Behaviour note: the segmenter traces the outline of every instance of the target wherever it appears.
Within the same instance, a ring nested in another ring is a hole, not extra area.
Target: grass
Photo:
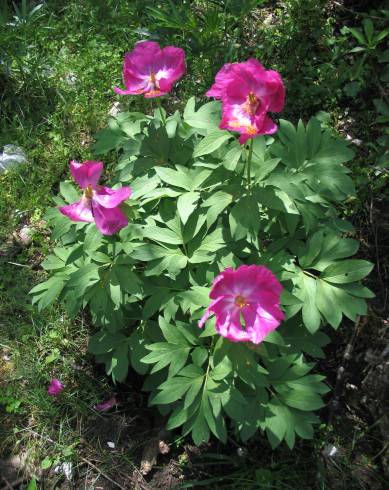
[[[380,133],[374,122],[376,115],[370,99],[379,95],[379,89],[373,84],[367,85],[355,100],[345,95],[343,88],[349,74],[343,58],[352,45],[349,37],[339,31],[343,25],[357,25],[366,13],[358,4],[356,16],[323,0],[266,2],[245,18],[243,10],[256,2],[193,2],[176,2],[176,9],[166,2],[158,11],[152,1],[97,0],[58,2],[49,0],[31,16],[18,16],[10,3],[0,9],[0,79],[1,99],[0,146],[11,143],[22,147],[29,158],[26,165],[0,175],[0,360],[0,463],[12,454],[24,455],[20,465],[25,474],[50,482],[50,488],[56,488],[64,478],[48,469],[64,461],[72,461],[80,482],[93,489],[106,484],[108,477],[122,481],[125,485],[148,484],[136,469],[141,458],[142,443],[153,435],[153,412],[147,409],[140,393],[140,380],[131,378],[122,387],[114,387],[99,369],[93,366],[86,353],[89,329],[83,317],[71,322],[57,306],[42,314],[32,306],[28,292],[41,278],[40,263],[52,245],[43,215],[67,170],[68,159],[89,159],[93,134],[106,124],[112,104],[117,100],[140,110],[151,110],[146,100],[140,98],[123,101],[113,94],[112,87],[121,82],[122,55],[142,36],[152,34],[165,43],[181,45],[188,53],[188,75],[178,84],[169,103],[172,109],[193,94],[201,98],[223,62],[258,57],[268,67],[278,69],[286,80],[288,95],[284,116],[295,121],[300,117],[307,118],[320,110],[327,110],[329,123],[346,133],[351,132],[368,143],[358,151],[353,170],[360,188],[359,198],[348,212],[364,215],[366,196],[381,204],[386,180],[385,174],[374,174],[363,165],[366,159],[375,166],[376,153],[371,149]],[[185,482],[183,488],[334,488],[334,481],[342,474],[345,486],[335,488],[366,488],[367,484],[357,469],[366,468],[374,475],[376,488],[380,488],[377,428],[362,419],[356,442],[354,425],[347,418],[346,428],[323,426],[312,443],[300,444],[293,454],[283,448],[271,453],[260,437],[241,450],[234,440],[226,447],[215,445],[197,452],[184,441],[172,441],[172,455],[161,458],[163,465],[154,473],[150,485],[167,489],[167,481]],[[92,409],[96,403],[110,397],[116,389],[121,404],[111,415],[101,416]],[[328,440],[346,448],[337,464],[322,458],[321,452]],[[47,385],[52,377],[59,377],[67,388],[57,400],[47,397]],[[27,246],[20,245],[17,234],[24,224],[30,228],[32,242]],[[340,359],[338,350],[327,368],[334,373]],[[361,448],[362,460],[355,461],[355,446]],[[111,450],[106,443],[113,437],[117,449]],[[338,345],[344,346],[347,342],[341,332]],[[27,4],[27,14],[36,3]],[[379,9],[383,1],[370,6]]]

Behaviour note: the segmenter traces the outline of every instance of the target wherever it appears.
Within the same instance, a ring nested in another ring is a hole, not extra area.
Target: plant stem
[[[250,139],[248,158],[247,159],[247,187],[250,192],[251,184],[251,165],[253,149],[253,138]]]
[[[160,99],[161,98],[157,97],[157,103],[161,119],[163,127],[164,126],[166,126],[166,120],[164,115],[163,112]]]

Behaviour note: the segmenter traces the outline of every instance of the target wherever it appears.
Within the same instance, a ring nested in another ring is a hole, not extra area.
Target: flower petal
[[[118,402],[115,396],[114,396],[110,398],[110,399],[98,404],[97,404],[93,407],[95,410],[104,412],[109,410],[119,403]]]
[[[113,235],[128,224],[128,219],[124,214],[119,207],[111,208],[106,208],[93,201],[92,206],[94,219],[97,227],[103,235]]]
[[[59,207],[59,211],[64,215],[71,219],[73,221],[89,222],[93,222],[94,218],[92,214],[91,205],[91,201],[83,196],[80,201],[74,203],[66,206]]]
[[[84,189],[90,185],[93,189],[97,184],[103,170],[103,163],[95,161],[85,161],[81,163],[75,161],[71,161],[70,166],[70,170],[74,180],[78,183],[80,187]]]
[[[57,396],[60,392],[61,393],[64,388],[64,385],[59,380],[54,378],[51,381],[47,391],[49,395],[53,396]]]
[[[202,326],[212,311],[216,317],[216,329],[219,334],[235,342],[248,341],[259,343],[272,331],[279,325],[285,317],[279,306],[282,287],[273,273],[264,266],[250,265],[242,265],[235,270],[228,268],[219,274],[214,281],[210,295],[213,300],[208,307],[206,312],[200,322]],[[242,316],[244,322],[242,326]]]
[[[269,111],[274,112],[279,112],[283,109],[285,102],[285,89],[283,81],[280,75],[277,71],[271,70],[267,70],[266,73],[267,86],[270,98]]]
[[[186,69],[185,60],[185,52],[180,48],[169,46],[161,49],[158,43],[150,41],[138,42],[131,53],[126,53],[123,65],[123,78],[126,89],[116,87],[114,88],[115,92],[121,94],[144,94],[148,98],[158,97],[164,95],[171,90],[173,85],[184,73]]]
[[[95,192],[93,196],[92,200],[105,208],[114,208],[120,205],[124,201],[130,197],[132,191],[130,187],[124,186],[118,189],[114,189],[107,187],[98,187]]]
[[[206,97],[212,97],[217,99],[221,99],[224,93],[224,91],[228,84],[233,78],[233,75],[235,64],[225,64],[218,72],[215,77],[215,83],[211,87],[206,93]]]

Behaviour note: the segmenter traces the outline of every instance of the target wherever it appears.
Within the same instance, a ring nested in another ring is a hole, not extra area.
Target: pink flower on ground
[[[95,410],[104,412],[109,410],[119,403],[117,401],[117,400],[115,396],[114,396],[110,398],[110,399],[98,404],[97,404],[93,407]]]
[[[250,59],[244,63],[225,64],[215,77],[215,82],[206,94],[207,96],[222,100],[222,118],[219,128],[236,131],[241,134],[239,141],[243,144],[250,138],[263,134],[272,134],[277,130],[277,126],[266,113],[271,112],[279,112],[283,109],[285,97],[285,88],[280,74],[273,70],[267,70],[255,59]]]
[[[219,334],[234,342],[248,341],[258,344],[272,331],[276,329],[285,317],[279,306],[282,287],[273,273],[264,266],[250,265],[242,265],[235,270],[227,268],[215,278],[210,294],[211,302],[199,323],[201,329],[211,314],[216,314],[216,329]]]
[[[72,161],[70,165],[71,174],[75,180],[84,191],[80,201],[59,208],[60,212],[74,221],[91,222],[95,222],[98,229],[105,235],[112,235],[128,224],[128,219],[120,208],[120,204],[131,196],[131,187],[122,187],[118,189],[113,189],[97,185],[103,169],[103,162],[87,161],[83,163]]]
[[[64,388],[64,386],[59,380],[54,378],[55,379],[52,379],[48,388],[48,394],[52,396],[56,396],[61,393]]]
[[[132,52],[125,54],[123,68],[123,78],[126,89],[114,88],[115,92],[122,95],[131,94],[135,95],[142,94],[147,98],[152,98],[162,96],[170,92],[175,82],[182,77],[186,70],[185,59],[185,53],[183,49],[172,46],[168,46],[161,49],[158,43],[150,41],[138,42]]]

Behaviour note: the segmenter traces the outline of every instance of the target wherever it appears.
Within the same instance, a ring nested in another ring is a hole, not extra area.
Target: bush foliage
[[[195,444],[207,441],[211,434],[226,443],[228,429],[245,441],[259,430],[264,431],[273,448],[283,441],[292,449],[296,437],[312,438],[314,426],[319,420],[315,412],[324,405],[322,398],[329,390],[322,375],[314,373],[315,359],[324,357],[323,348],[330,340],[323,330],[327,324],[336,329],[344,317],[354,320],[366,312],[365,299],[373,296],[360,282],[373,268],[369,262],[352,258],[358,250],[358,242],[352,238],[353,226],[338,216],[338,206],[354,194],[353,183],[344,164],[354,157],[346,142],[336,137],[315,118],[296,126],[282,119],[277,135],[255,138],[250,162],[248,149],[238,143],[232,133],[219,129],[220,103],[215,101],[198,106],[193,96],[183,110],[167,117],[163,109],[150,116],[137,112],[122,112],[97,134],[93,150],[97,158],[115,154],[119,161],[110,170],[111,183],[131,185],[133,193],[125,208],[130,224],[114,236],[102,236],[93,223],[74,223],[53,208],[47,213],[57,245],[42,264],[50,274],[50,278],[32,289],[33,301],[41,309],[61,300],[71,317],[86,309],[97,331],[90,339],[89,350],[117,383],[125,381],[130,367],[145,377],[143,389],[149,393],[149,403],[168,416],[167,428],[181,427],[183,435],[191,433]],[[227,267],[235,268],[243,264],[261,264],[272,270],[285,287],[280,300],[287,319],[260,344],[233,343],[217,334],[212,319],[202,331],[197,324],[209,302],[209,292],[213,279]],[[78,192],[70,181],[62,182],[55,204],[59,206],[78,200]]]

